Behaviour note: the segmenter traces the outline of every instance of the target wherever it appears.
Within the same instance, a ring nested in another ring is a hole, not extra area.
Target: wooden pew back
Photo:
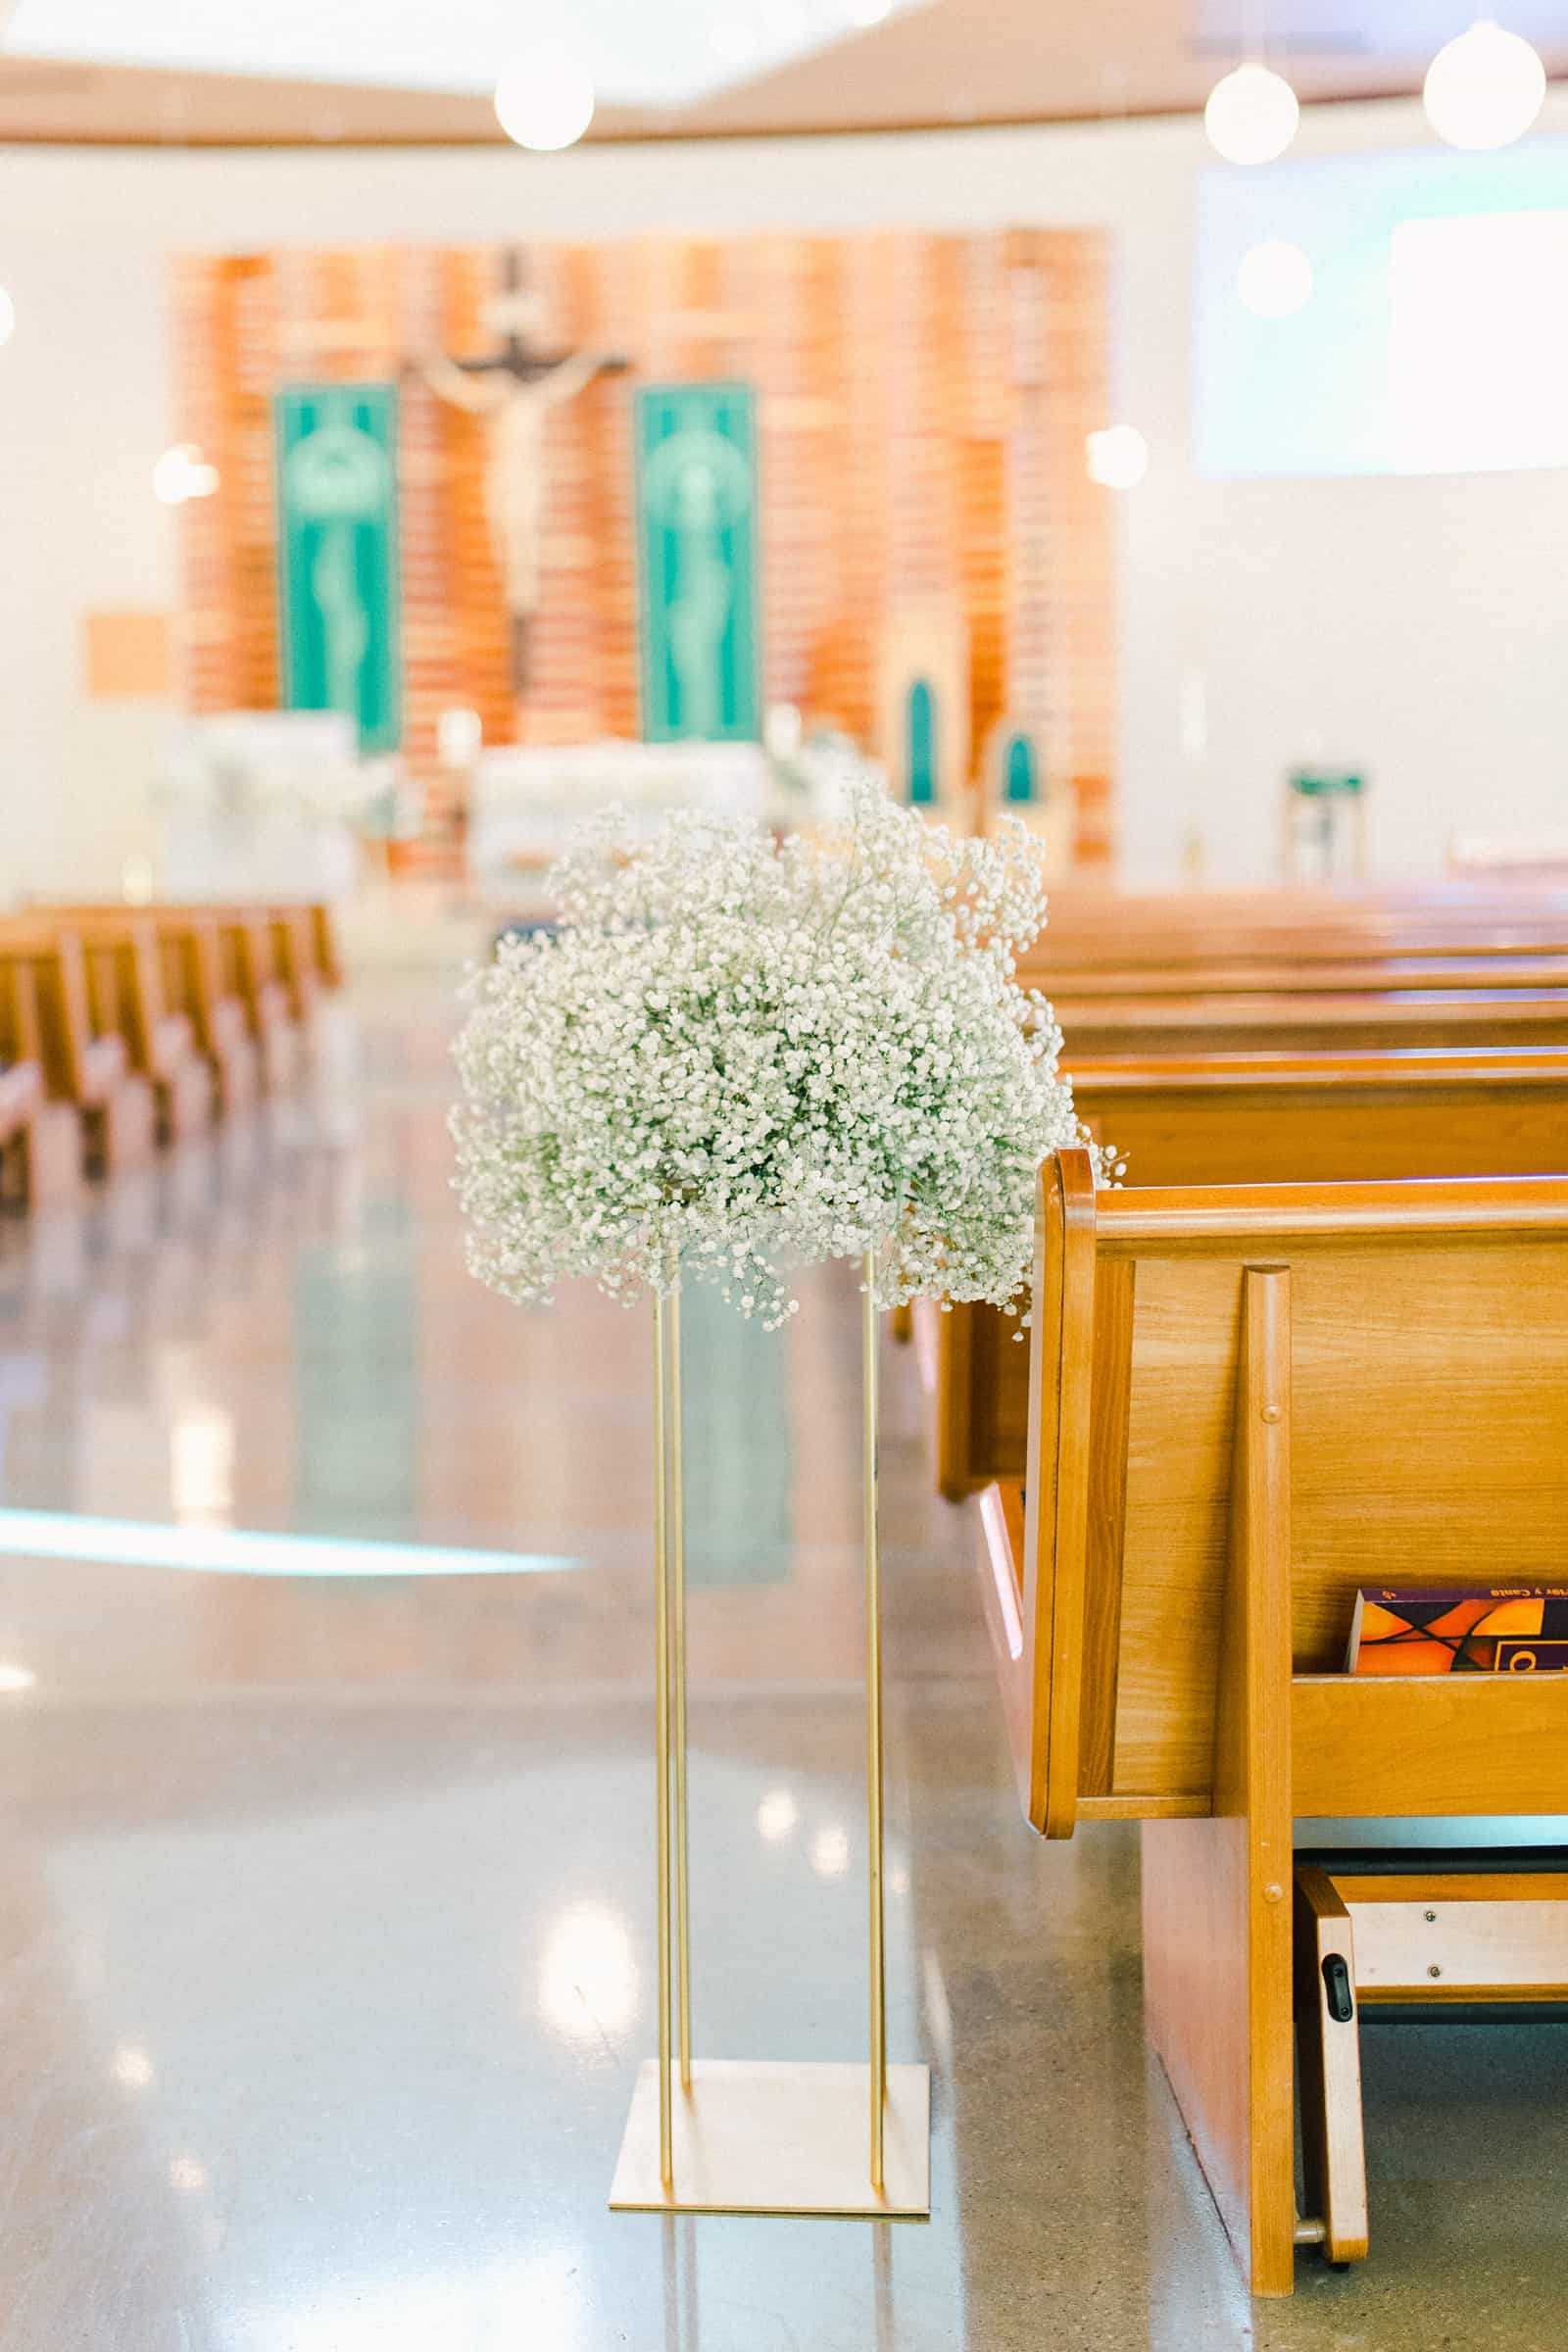
[[[1547,1174],[1568,1171],[1568,1050],[1549,1048],[1423,1050],[1350,1054],[1176,1056],[1079,1064],[1074,1079],[1075,1106],[1097,1141],[1114,1146],[1126,1158],[1134,1186],[1329,1182],[1437,1175]]]
[[[1182,1056],[1255,1052],[1371,1052],[1396,1046],[1452,1051],[1469,1046],[1541,1046],[1568,1044],[1568,989],[1484,988],[1303,993],[1055,998],[1054,1006],[1066,1040],[1064,1065],[1115,1057]]]
[[[1568,954],[1541,952],[1533,948],[1514,951],[1454,948],[1427,955],[1386,954],[1367,947],[1352,956],[1290,952],[1245,959],[1169,958],[1160,965],[1135,963],[1102,967],[1057,956],[1027,964],[1024,979],[1062,1001],[1188,998],[1350,996],[1411,990],[1467,992],[1480,988],[1537,992],[1568,987]]]
[[[1075,1105],[1096,1139],[1124,1152],[1131,1186],[1337,1183],[1395,1178],[1568,1173],[1568,1051],[1398,1054],[1347,1056],[1252,1056],[1080,1065],[1075,1082]],[[939,1324],[939,1485],[951,1498],[1022,1474],[1028,1429],[1028,1354],[1016,1341],[1018,1323],[991,1308],[959,1305]]]
[[[1031,970],[1156,968],[1252,960],[1342,961],[1361,956],[1439,956],[1479,952],[1497,956],[1568,952],[1568,891],[1431,881],[1416,884],[1329,890],[1292,889],[1118,895],[1068,888],[1051,895],[1048,926],[1026,957]]]

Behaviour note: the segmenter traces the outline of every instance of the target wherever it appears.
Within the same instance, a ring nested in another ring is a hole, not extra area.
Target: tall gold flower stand
[[[869,1982],[869,2063],[783,2063],[694,2060],[691,2053],[688,1872],[686,1616],[679,1287],[655,1298],[656,1590],[656,1695],[659,2055],[640,2070],[611,2193],[612,2209],[915,2219],[929,2216],[929,2071],[922,2065],[888,2066],[886,2052],[881,1637],[877,1524],[878,1320],[873,1298],[874,1260],[864,1263],[863,1350]]]

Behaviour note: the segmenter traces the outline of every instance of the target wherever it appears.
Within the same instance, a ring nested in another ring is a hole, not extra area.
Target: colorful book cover
[[[1358,1675],[1411,1675],[1456,1673],[1528,1673],[1568,1670],[1568,1585],[1517,1585],[1486,1588],[1362,1588],[1356,1597],[1346,1670]]]

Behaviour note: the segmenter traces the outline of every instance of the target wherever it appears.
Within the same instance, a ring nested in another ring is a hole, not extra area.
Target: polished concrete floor
[[[885,1374],[891,2045],[934,2069],[933,2209],[929,2226],[611,2216],[606,2197],[637,2063],[654,2046],[647,1320],[576,1292],[547,1315],[510,1309],[466,1278],[447,1177],[444,989],[383,980],[333,1032],[312,1101],[54,1227],[11,1226],[0,1240],[0,2337],[7,2352],[1110,2352],[1123,2347],[1472,2347],[1555,2352],[1568,2341],[1568,2032],[1386,2027],[1368,2038],[1374,2259],[1345,2278],[1304,2257],[1293,2304],[1249,2307],[1141,2030],[1135,1833],[1103,1827],[1047,1849],[1017,1818],[972,1581],[968,1517],[934,1500],[912,1361],[890,1349]],[[857,1299],[848,1275],[828,1269],[785,1337],[763,1338],[697,1296],[689,1303],[696,2042],[708,2055],[843,2058],[864,2048]],[[223,1530],[272,1537],[234,1571]]]

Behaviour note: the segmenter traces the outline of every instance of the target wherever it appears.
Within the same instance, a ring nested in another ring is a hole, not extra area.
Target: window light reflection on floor
[[[835,1826],[821,1829],[813,1839],[810,1851],[811,1866],[818,1875],[829,1878],[842,1875],[849,1869],[850,1845],[847,1830]]]
[[[0,1555],[211,1573],[314,1578],[399,1577],[558,1573],[580,1569],[588,1563],[573,1556],[194,1525],[181,1526],[49,1511],[0,1508]]]
[[[570,1903],[549,1927],[541,1959],[537,1991],[539,2013],[548,2026],[569,2040],[599,2043],[605,2034],[624,2030],[638,2011],[640,1977],[629,1932],[620,1914],[605,1902],[587,1900]]]
[[[234,1418],[220,1407],[204,1403],[181,1408],[171,1429],[171,1496],[174,1519],[181,1524],[226,1525],[232,1511],[232,1476],[236,1450]]]
[[[796,1799],[786,1788],[768,1791],[760,1802],[757,1813],[757,1827],[761,1838],[767,1842],[775,1843],[789,1838],[799,1820]]]
[[[153,2082],[154,2070],[151,2060],[145,2050],[133,2045],[126,2045],[116,2051],[112,2062],[111,2071],[116,2081],[127,2088],[144,2088]]]

